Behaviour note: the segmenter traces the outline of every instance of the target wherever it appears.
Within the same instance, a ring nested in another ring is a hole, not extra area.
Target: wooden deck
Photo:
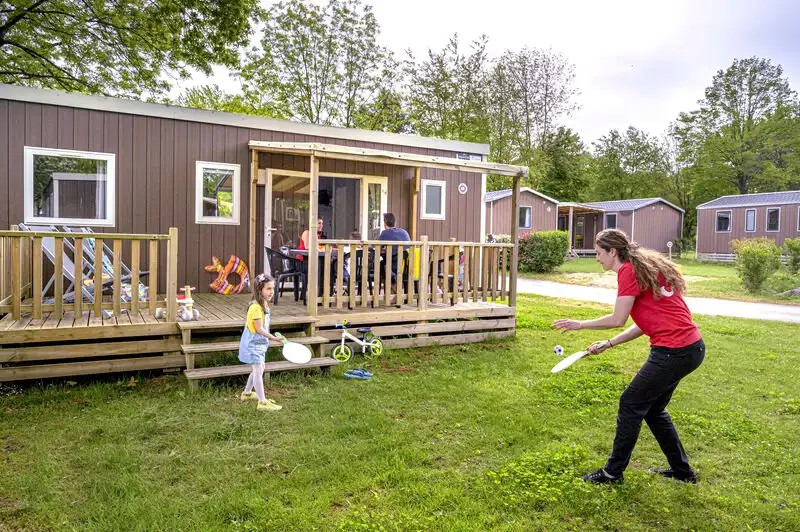
[[[235,342],[245,324],[250,295],[225,296],[214,294],[194,294],[195,307],[200,313],[199,320],[175,323],[155,318],[147,308],[133,314],[126,310],[118,317],[95,314],[85,310],[77,320],[74,313],[66,312],[59,318],[52,312],[44,312],[41,320],[34,320],[31,313],[23,313],[20,320],[13,320],[9,314],[0,320],[0,381],[34,379],[74,375],[167,368],[194,367],[194,357],[204,344]],[[515,309],[506,305],[488,301],[447,304],[431,304],[422,312],[415,306],[367,308],[318,309],[318,316],[310,317],[303,302],[295,302],[290,294],[285,294],[272,309],[271,330],[284,332],[289,336],[307,336],[334,342],[341,337],[335,324],[345,318],[352,327],[372,326],[374,333],[383,338],[387,348],[404,348],[435,344],[450,344],[474,342],[514,335]],[[322,343],[317,350],[318,357],[326,355],[332,344]]]

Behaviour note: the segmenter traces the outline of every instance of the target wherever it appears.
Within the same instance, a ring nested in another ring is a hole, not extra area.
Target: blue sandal
[[[360,371],[354,370],[350,370],[344,373],[344,377],[347,378],[353,379],[370,380],[372,375],[365,375]]]
[[[355,368],[351,370],[350,371],[357,374],[361,374],[363,376],[368,377],[372,377],[373,373],[370,372],[365,369],[361,368]]]

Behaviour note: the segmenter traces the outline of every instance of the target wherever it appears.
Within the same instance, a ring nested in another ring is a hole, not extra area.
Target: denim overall
[[[248,364],[256,364],[265,362],[265,355],[269,342],[267,338],[260,334],[250,332],[246,322],[241,338],[238,357],[241,362]],[[269,332],[270,318],[270,311],[268,308],[263,319],[263,328]]]

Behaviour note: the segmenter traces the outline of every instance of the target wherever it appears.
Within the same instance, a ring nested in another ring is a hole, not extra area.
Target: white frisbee
[[[552,368],[551,373],[555,374],[565,369],[573,364],[590,353],[587,351],[581,351],[573,354],[567,357],[562,360]]]
[[[297,364],[304,364],[309,362],[312,357],[312,351],[305,345],[288,341],[283,343],[282,356],[288,361]]]

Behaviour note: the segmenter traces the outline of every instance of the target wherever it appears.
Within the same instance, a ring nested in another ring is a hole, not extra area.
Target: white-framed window
[[[421,216],[422,219],[445,220],[446,181],[432,180],[421,180],[422,191],[421,198],[422,203]]]
[[[617,227],[617,213],[606,213],[604,216],[604,229],[612,229]]]
[[[62,224],[111,227],[115,226],[115,154],[44,148],[25,146],[24,151],[24,221],[29,224]]]
[[[196,161],[196,224],[216,224],[239,225],[240,197],[240,165],[236,164]]]
[[[532,208],[529,206],[520,206],[519,209],[519,227],[522,229],[530,229],[532,226]]]
[[[800,231],[800,205],[798,208],[798,214],[797,229],[799,233]]]
[[[722,232],[731,232],[731,213],[730,209],[725,211],[716,211],[716,225],[715,232],[719,233]]]
[[[746,220],[745,221],[745,232],[756,232],[756,209],[747,209],[745,215]]]
[[[780,232],[780,208],[768,208],[766,212],[766,232]]]

